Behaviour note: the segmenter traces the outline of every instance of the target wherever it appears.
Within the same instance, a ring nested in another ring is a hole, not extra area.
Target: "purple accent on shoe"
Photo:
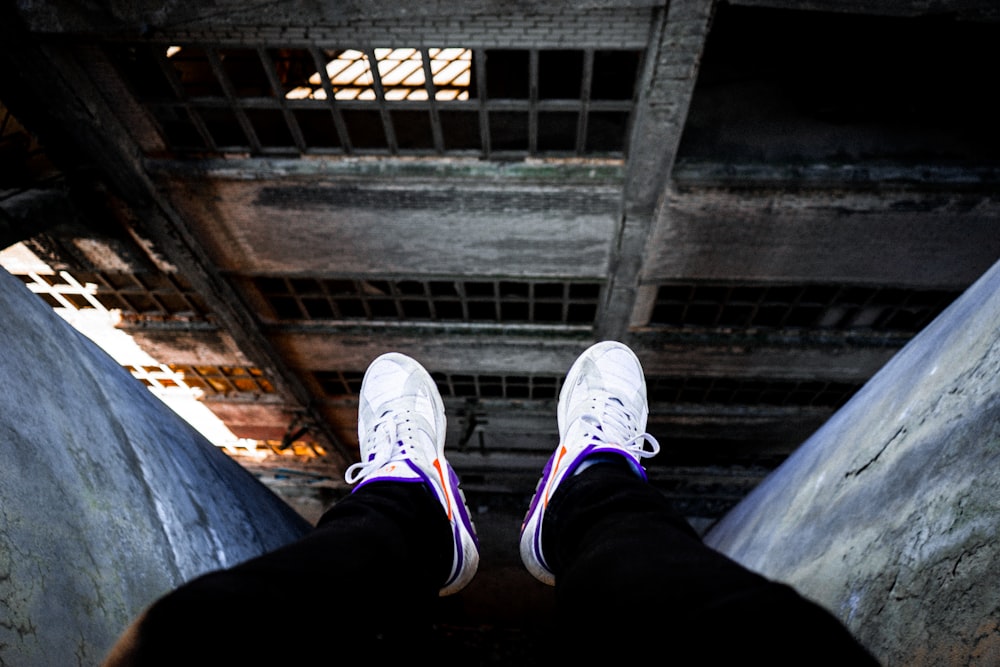
[[[460,481],[453,468],[448,464],[449,476],[449,480],[452,488],[453,494],[458,500],[457,504],[459,515],[463,524],[470,534],[478,551],[480,545],[479,540],[466,504],[462,499],[460,488]]]

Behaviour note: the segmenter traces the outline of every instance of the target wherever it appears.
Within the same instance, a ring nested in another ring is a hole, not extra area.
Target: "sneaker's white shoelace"
[[[390,411],[385,413],[370,431],[361,449],[365,459],[349,466],[345,472],[345,479],[348,484],[352,484],[368,476],[393,460],[408,458],[408,451],[413,449],[406,446],[412,441],[415,432],[422,430],[418,416],[411,412]],[[408,422],[414,422],[411,428],[403,429],[400,425]]]
[[[582,415],[579,419],[595,427],[590,434],[595,441],[622,446],[639,458],[649,458],[659,454],[660,446],[656,438],[646,432],[636,433],[637,429],[632,413],[626,409],[621,400],[609,394],[592,397],[595,409]],[[646,448],[647,441],[651,448]]]

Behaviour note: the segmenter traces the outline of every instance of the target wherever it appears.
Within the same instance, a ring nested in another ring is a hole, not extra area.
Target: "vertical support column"
[[[1000,266],[999,262],[884,366],[859,393],[707,534],[706,542],[754,570],[791,584],[838,615],[884,664],[916,665],[955,664],[997,664],[1000,660],[1000,491]]]
[[[622,215],[615,240],[608,284],[595,339],[622,339],[627,332],[639,294],[640,272],[645,255],[658,251],[648,246],[648,239],[663,215],[663,191],[670,178],[685,122],[714,8],[714,0],[673,0],[655,14],[644,73],[640,81],[623,195]]]

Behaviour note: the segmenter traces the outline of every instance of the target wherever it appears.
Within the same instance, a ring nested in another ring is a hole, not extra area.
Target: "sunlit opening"
[[[386,101],[428,100],[432,90],[435,100],[468,100],[471,81],[472,51],[465,48],[427,48],[431,85],[428,85],[422,53],[416,48],[377,48],[374,52]],[[377,100],[374,79],[367,54],[350,49],[342,51],[325,66],[325,75],[337,100]],[[327,95],[321,73],[315,72],[308,80],[309,86],[299,86],[285,94],[288,99],[326,99]]]

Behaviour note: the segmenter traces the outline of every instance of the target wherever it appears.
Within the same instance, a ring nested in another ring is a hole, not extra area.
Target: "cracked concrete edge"
[[[1000,581],[1000,543],[995,539],[1000,521],[1000,267],[998,263],[881,369],[860,392],[706,535],[706,542],[754,570],[790,584],[837,615],[884,664],[996,664],[1000,658],[1000,603],[994,595]]]

